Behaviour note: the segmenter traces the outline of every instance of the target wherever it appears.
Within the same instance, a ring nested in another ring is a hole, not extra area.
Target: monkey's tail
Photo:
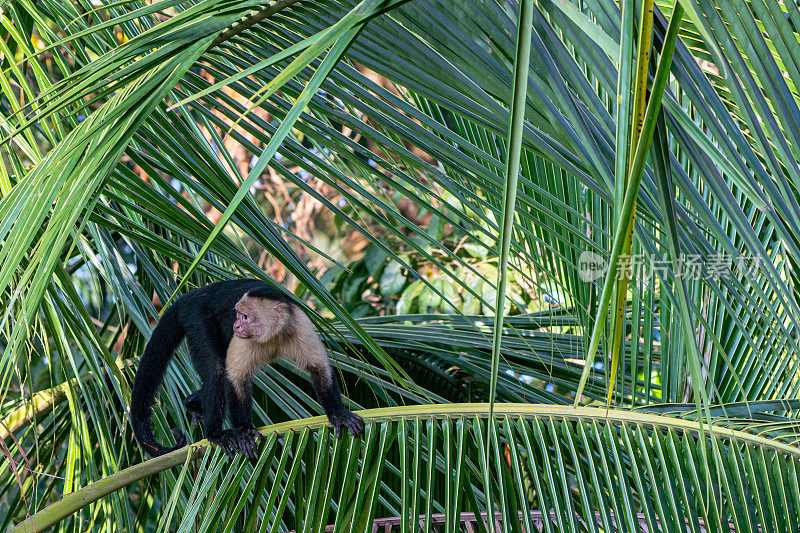
[[[177,301],[162,316],[153,332],[141,358],[132,389],[130,412],[135,437],[147,452],[154,457],[162,455],[185,446],[187,437],[177,429],[172,430],[178,443],[172,447],[163,446],[156,441],[150,422],[152,404],[172,356],[185,334],[179,317]]]

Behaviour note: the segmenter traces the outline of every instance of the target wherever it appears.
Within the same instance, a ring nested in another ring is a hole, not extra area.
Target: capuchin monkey
[[[252,400],[251,377],[261,366],[272,363],[276,358],[285,358],[309,374],[315,393],[338,437],[344,427],[355,436],[361,436],[364,428],[363,420],[343,406],[336,378],[325,350],[309,318],[297,305],[275,288],[260,280],[245,279],[217,282],[192,291],[178,298],[165,312],[154,330],[141,359],[133,385],[130,411],[135,437],[150,455],[158,456],[183,447],[187,439],[179,430],[172,430],[178,442],[175,447],[165,447],[156,441],[150,424],[151,406],[172,355],[185,336],[193,364],[202,381],[201,388],[183,401],[195,424],[202,418],[208,440],[220,446],[226,454],[240,453],[254,461],[257,446],[256,441],[261,435],[252,424],[251,415]],[[222,430],[226,407],[232,423],[232,430]]]

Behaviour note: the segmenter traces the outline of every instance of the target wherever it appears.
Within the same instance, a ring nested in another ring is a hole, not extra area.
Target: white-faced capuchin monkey
[[[239,452],[253,461],[256,451],[256,438],[262,437],[251,421],[251,376],[262,366],[282,356],[309,373],[315,393],[338,437],[344,427],[357,437],[363,433],[364,421],[344,407],[337,383],[326,352],[309,318],[297,305],[275,288],[260,280],[245,279],[217,282],[192,291],[178,298],[165,312],[154,330],[141,359],[133,386],[130,411],[135,437],[150,455],[157,456],[185,446],[186,438],[180,431],[172,429],[179,443],[173,447],[164,447],[156,441],[150,424],[151,406],[172,355],[185,336],[193,364],[202,381],[201,389],[187,397],[184,402],[194,421],[203,420],[206,437],[229,455]],[[232,430],[222,430],[226,407],[232,422]]]

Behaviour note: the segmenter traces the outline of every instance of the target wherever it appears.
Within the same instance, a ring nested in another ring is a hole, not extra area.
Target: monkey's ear
[[[285,329],[291,322],[292,315],[290,304],[273,300],[264,299],[259,301],[261,305],[260,312],[261,319],[270,331],[270,337]]]
[[[278,317],[277,323],[279,324],[282,330],[291,320],[291,304],[280,302],[275,307],[276,313]]]

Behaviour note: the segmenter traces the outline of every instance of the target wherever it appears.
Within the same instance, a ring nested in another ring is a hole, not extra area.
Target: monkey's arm
[[[232,424],[234,428],[253,428],[252,419],[252,389],[250,381],[248,380],[235,387],[231,382],[226,384],[226,396],[231,418]]]
[[[238,449],[244,456],[252,462],[256,460],[257,450],[256,438],[260,440],[264,438],[252,423],[252,391],[250,379],[236,386],[227,379],[225,393],[233,427],[231,431],[235,436]]]
[[[227,379],[224,364],[225,348],[219,338],[218,328],[207,318],[198,312],[195,326],[188,331],[186,336],[187,342],[194,366],[203,381],[200,390],[193,395],[193,406],[199,405],[202,410],[202,417],[205,435],[209,441],[220,446],[226,454],[231,455],[241,450],[240,440],[235,432],[231,430],[223,430],[223,424],[227,402],[226,393]]]
[[[336,378],[325,350],[309,318],[296,307],[293,311],[294,319],[294,329],[281,353],[283,357],[293,362],[298,368],[308,371],[317,398],[335,429],[336,435],[340,438],[342,427],[346,428],[355,436],[362,435],[364,428],[364,423],[361,418],[344,407]]]
[[[360,436],[364,429],[364,423],[361,418],[344,407],[338,386],[336,377],[326,357],[327,368],[310,367],[309,372],[311,381],[317,397],[331,423],[334,427],[337,438],[340,438],[342,426],[346,428],[355,436]]]

